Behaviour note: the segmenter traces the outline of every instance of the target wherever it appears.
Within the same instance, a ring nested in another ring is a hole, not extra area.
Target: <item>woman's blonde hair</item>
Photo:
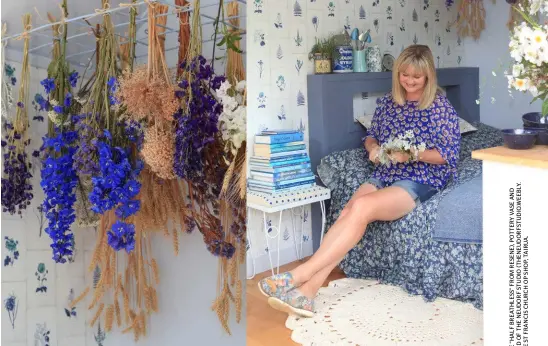
[[[424,90],[419,101],[419,109],[425,109],[431,106],[435,99],[437,94],[442,90],[438,87],[433,54],[429,47],[425,45],[412,45],[404,49],[395,62],[393,67],[392,86],[392,95],[395,102],[400,105],[404,104],[406,100],[406,91],[400,83],[399,78],[399,73],[403,72],[410,66],[414,68],[416,72],[422,74],[426,77]]]

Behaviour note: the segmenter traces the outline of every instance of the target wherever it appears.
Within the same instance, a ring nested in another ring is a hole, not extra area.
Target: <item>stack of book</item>
[[[315,185],[315,177],[311,169],[310,159],[304,141],[303,133],[295,130],[280,130],[278,131],[264,131],[255,136],[254,151],[254,155],[250,157],[249,163],[250,169],[250,175],[248,179],[248,189],[251,191],[273,194],[299,188],[303,188],[310,187]]]

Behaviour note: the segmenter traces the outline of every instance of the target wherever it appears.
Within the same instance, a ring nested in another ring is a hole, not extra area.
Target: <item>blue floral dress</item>
[[[415,144],[426,143],[426,149],[437,149],[447,164],[432,164],[421,162],[400,163],[393,165],[376,165],[371,177],[378,179],[387,184],[393,183],[400,180],[410,180],[422,184],[427,184],[439,190],[445,187],[452,175],[456,178],[457,164],[459,157],[461,136],[460,132],[458,115],[446,96],[439,93],[430,107],[424,110],[419,110],[417,101],[407,101],[402,107],[394,101],[390,92],[377,100],[377,106],[367,135],[377,140],[380,145],[400,135],[404,136],[407,131],[414,131]]]

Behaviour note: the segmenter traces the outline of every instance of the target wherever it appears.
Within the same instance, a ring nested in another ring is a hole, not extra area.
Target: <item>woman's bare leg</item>
[[[317,291],[323,284],[325,280],[336,266],[337,266],[339,262],[334,262],[322,269],[312,276],[310,280],[305,283],[301,288],[301,292],[305,294],[307,297],[312,298],[314,297]],[[341,212],[338,219],[342,218],[348,213],[355,201],[362,197],[366,195],[374,192],[378,190],[376,186],[369,183],[365,183],[359,187],[354,194],[345,206]]]
[[[415,208],[415,203],[411,196],[403,189],[397,186],[382,189],[365,195],[355,200],[348,212],[335,223],[326,234],[318,251],[306,262],[291,271],[295,282],[304,283],[301,287],[301,291],[307,291],[307,296],[313,291],[317,291],[330,272],[359,241],[362,237],[368,224],[374,221],[391,221],[403,217]],[[307,282],[317,273],[324,270],[322,274],[307,286]]]
[[[360,186],[356,191],[340,213],[339,218],[343,217],[350,209],[355,201],[361,197],[378,190],[376,186],[369,183],[365,183]]]

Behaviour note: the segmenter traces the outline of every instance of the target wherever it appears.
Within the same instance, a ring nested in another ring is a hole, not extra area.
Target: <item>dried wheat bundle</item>
[[[98,238],[88,270],[90,272],[99,271],[100,275],[98,279],[94,284],[94,290],[91,296],[91,287],[87,287],[85,291],[71,303],[73,307],[89,295],[90,302],[88,306],[88,310],[94,310],[93,317],[90,321],[91,327],[103,316],[106,322],[107,331],[112,329],[115,321],[117,327],[123,329],[124,333],[133,332],[136,341],[142,337],[146,336],[147,317],[158,310],[158,300],[155,286],[159,285],[159,277],[158,266],[151,253],[150,235],[138,220],[132,220],[136,227],[135,240],[135,248],[131,253],[117,252],[107,244],[107,234],[117,218],[112,210],[103,215],[98,231]]]
[[[485,18],[486,12],[483,4],[483,0],[462,0],[459,10],[459,18],[456,24],[459,35],[464,38],[468,36],[472,37],[476,40],[478,40],[482,32],[485,28]]]
[[[241,256],[245,253],[245,242],[237,240],[239,237],[235,234],[232,226],[235,220],[232,211],[233,207],[226,201],[221,201],[221,221],[223,225],[225,241],[235,244],[236,250],[231,259],[223,258],[219,259],[218,287],[217,292],[217,297],[211,307],[216,313],[221,324],[227,333],[231,334],[228,323],[230,314],[230,303],[234,304],[236,312],[236,322],[239,323],[241,319],[243,294],[242,289],[242,281],[240,278],[240,267],[244,262],[245,256]],[[245,225],[245,215],[243,219]],[[245,205],[243,209],[245,211]]]
[[[220,195],[219,198],[229,201],[232,205],[236,205],[245,199],[246,191],[246,144],[244,141],[233,159],[224,177]]]
[[[170,180],[163,180],[159,179],[150,170],[150,168],[145,168],[141,174],[141,189],[138,197],[141,202],[141,208],[138,214],[135,215],[134,220],[149,232],[164,231],[164,235],[172,237],[175,253],[178,254],[178,248],[179,244],[178,235],[178,228],[184,230],[187,223],[189,212],[185,203],[184,186],[181,182],[176,179]]]

